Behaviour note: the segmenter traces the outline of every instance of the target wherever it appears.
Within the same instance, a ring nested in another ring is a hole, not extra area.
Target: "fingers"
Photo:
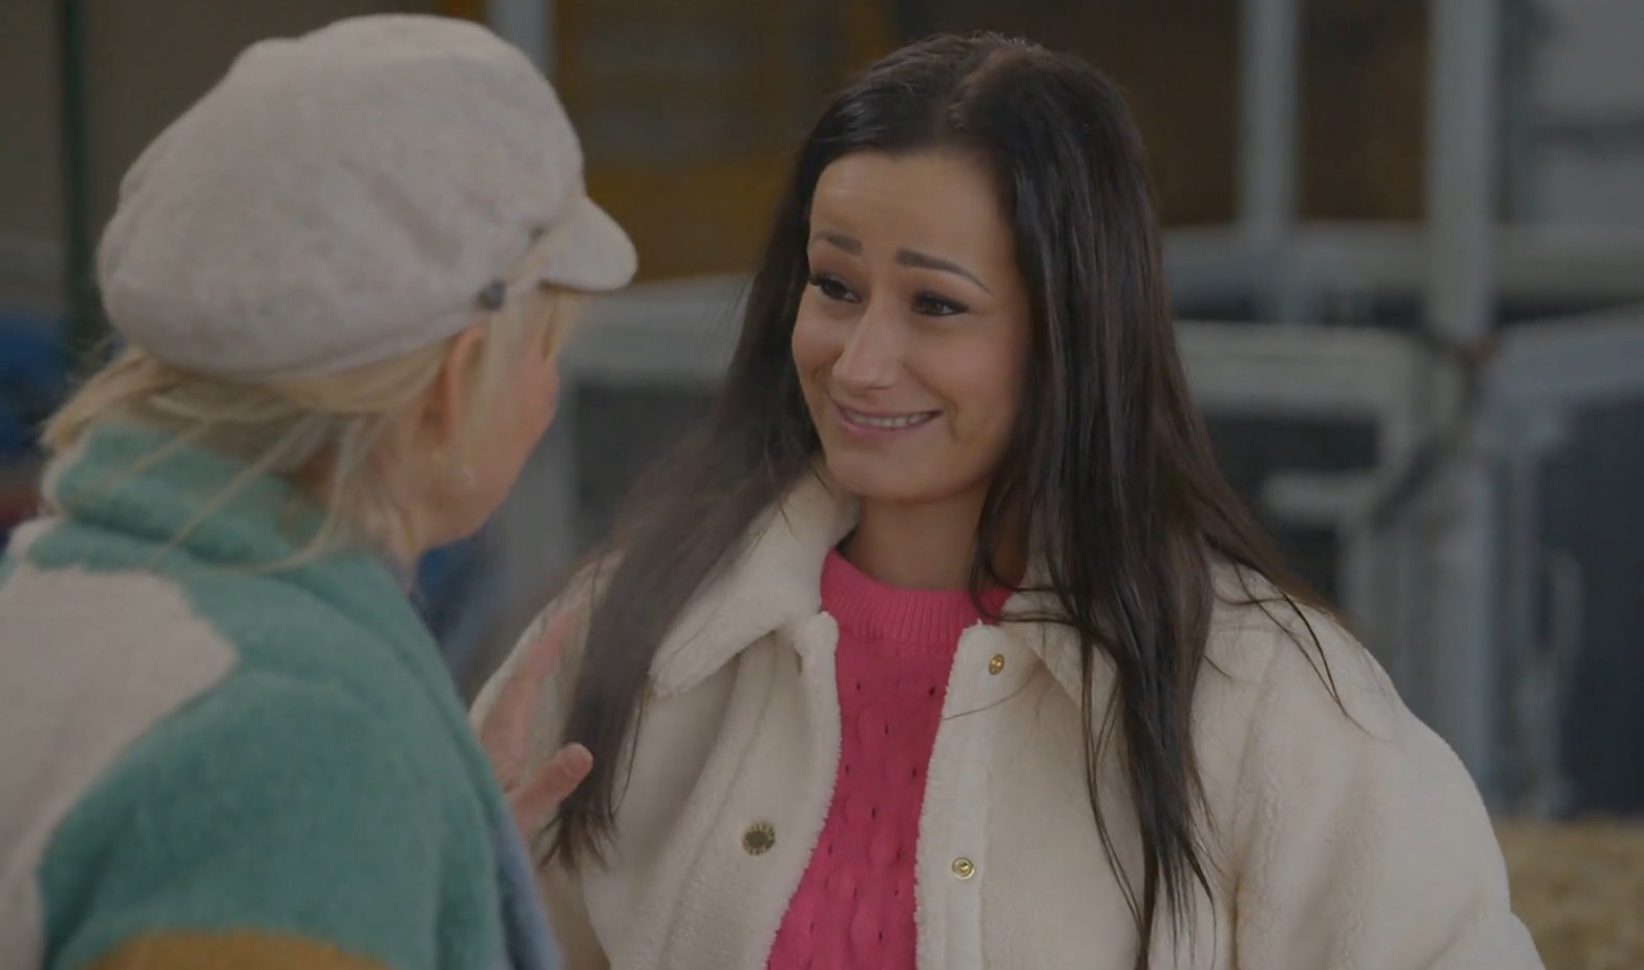
[[[480,739],[504,788],[510,787],[517,781],[528,759],[527,751],[533,712],[542,690],[561,656],[574,628],[574,616],[568,613],[553,617],[542,635],[529,644],[500,689],[495,703],[486,716],[480,730]]]
[[[533,777],[508,795],[511,810],[524,837],[529,841],[557,808],[589,774],[593,765],[593,756],[586,747],[574,743],[565,746]]]
[[[575,628],[576,611],[566,611],[556,615],[549,620],[541,636],[529,646],[516,671],[517,678],[534,687],[540,687],[556,666]],[[536,691],[532,689],[530,697],[534,698]]]

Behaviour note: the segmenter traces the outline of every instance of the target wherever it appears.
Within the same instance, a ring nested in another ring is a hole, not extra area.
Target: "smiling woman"
[[[1015,428],[1021,382],[1032,337],[1027,296],[1009,244],[1012,232],[983,159],[951,150],[906,154],[867,152],[844,157],[823,172],[812,204],[809,286],[799,303],[791,346],[805,401],[836,483],[847,492],[884,500],[865,504],[853,548],[858,566],[899,586],[960,589],[967,583],[976,516]],[[1012,580],[1020,579],[1021,548],[1008,552]],[[918,524],[909,520],[908,506],[919,507]]]
[[[740,341],[714,413],[637,505],[612,547],[547,614],[586,618],[569,677],[541,696],[538,739],[544,757],[562,740],[587,744],[596,768],[557,816],[543,873],[573,967],[969,967],[1534,968],[1540,961],[1508,903],[1501,858],[1476,792],[1456,757],[1404,708],[1376,663],[1286,571],[1218,472],[1179,361],[1142,146],[1117,88],[1086,64],[1024,42],[986,35],[936,38],[892,54],[848,85],[826,108],[804,143],[750,295]]]

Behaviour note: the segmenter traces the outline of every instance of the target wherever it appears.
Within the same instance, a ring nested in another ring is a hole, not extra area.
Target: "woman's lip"
[[[835,405],[843,412],[854,417],[863,417],[873,419],[891,419],[898,418],[928,416],[936,414],[940,412],[934,409],[930,410],[890,412],[876,412],[847,406],[835,401]]]
[[[856,437],[872,439],[885,439],[904,435],[922,428],[939,415],[941,411],[927,411],[876,413],[848,407],[832,400],[836,416],[844,430]]]

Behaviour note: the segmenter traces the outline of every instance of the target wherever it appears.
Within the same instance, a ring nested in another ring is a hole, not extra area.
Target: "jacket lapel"
[[[660,697],[683,693],[711,675],[747,647],[790,621],[814,615],[820,610],[820,576],[828,552],[849,533],[856,520],[856,505],[817,471],[803,476],[779,503],[754,526],[746,550],[693,598],[660,646],[652,667],[653,683]]]
[[[833,484],[819,467],[802,477],[755,526],[747,548],[690,602],[659,648],[652,667],[653,685],[659,697],[676,696],[701,683],[749,646],[787,624],[819,613],[821,572],[828,553],[856,526],[857,503]],[[1070,697],[1079,698],[1083,680],[1078,639],[1070,629],[1054,622],[1022,621],[1005,623],[996,634],[1015,638],[1036,656]],[[1005,604],[1004,615],[1035,616],[1054,615],[1056,602],[1048,594],[1025,592],[1013,595]]]

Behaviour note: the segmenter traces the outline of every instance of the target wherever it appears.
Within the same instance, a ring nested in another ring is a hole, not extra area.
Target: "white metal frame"
[[[1567,807],[1569,793],[1562,769],[1562,729],[1581,641],[1583,580],[1579,564],[1565,554],[1541,548],[1539,482],[1542,464],[1557,452],[1577,411],[1592,406],[1644,398],[1644,305],[1545,321],[1511,332],[1484,377],[1484,433],[1499,464],[1508,510],[1504,550],[1503,614],[1512,618],[1498,647],[1515,674],[1506,699],[1511,704],[1506,754],[1514,759],[1528,782],[1519,796],[1519,808],[1534,814],[1556,815]]]
[[[1580,582],[1568,568],[1542,569],[1533,543],[1534,469],[1558,442],[1558,430],[1576,401],[1617,394],[1644,396],[1644,312],[1522,324],[1492,339],[1495,300],[1603,301],[1644,300],[1644,232],[1499,225],[1496,214],[1503,0],[1433,0],[1431,11],[1428,224],[1420,227],[1298,223],[1294,215],[1297,0],[1245,0],[1240,225],[1170,234],[1173,282],[1180,298],[1215,297],[1249,284],[1263,313],[1283,319],[1313,320],[1334,294],[1368,293],[1423,296],[1432,342],[1460,353],[1430,352],[1425,393],[1416,393],[1430,417],[1423,434],[1444,444],[1442,467],[1377,552],[1382,564],[1343,562],[1349,602],[1372,599],[1383,652],[1408,639],[1406,654],[1429,662],[1426,670],[1401,678],[1433,725],[1452,742],[1490,795],[1501,794],[1490,772],[1501,761],[1494,706],[1508,664],[1518,690],[1511,699],[1518,743],[1530,738],[1535,778],[1527,807],[1547,811],[1559,798],[1552,713],[1573,640],[1569,603]],[[1350,485],[1290,478],[1272,483],[1267,501],[1298,513],[1311,504],[1315,519],[1346,515],[1338,524],[1348,556],[1377,547],[1372,524],[1353,518]],[[1531,643],[1533,585],[1553,582],[1556,648]],[[1492,570],[1500,563],[1507,568],[1506,602]],[[1503,500],[1510,527],[1500,536],[1495,512]],[[1378,572],[1404,581],[1379,587],[1368,578]]]

